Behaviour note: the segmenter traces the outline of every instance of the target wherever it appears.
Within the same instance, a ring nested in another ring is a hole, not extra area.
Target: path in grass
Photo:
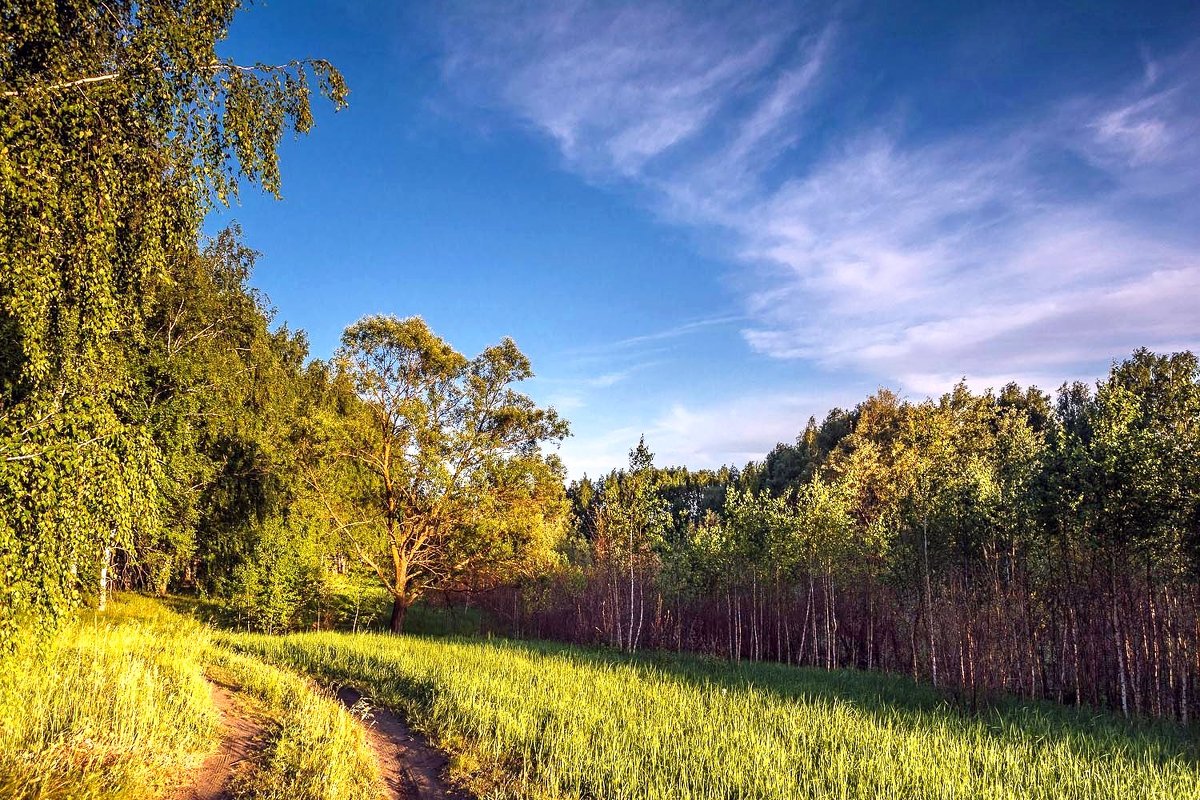
[[[387,709],[373,705],[356,689],[344,686],[337,690],[338,700],[364,722],[372,748],[375,752],[384,781],[395,800],[470,800],[470,796],[446,783],[444,776],[448,762],[444,754],[427,744],[424,739],[413,732],[400,717]]]
[[[893,676],[847,671],[827,672],[776,665],[740,665],[660,654],[639,658],[548,644],[325,633],[277,637],[223,633],[223,641],[247,654],[328,680],[356,685],[405,715],[455,754],[459,769],[482,781],[493,777],[509,797],[555,797],[588,800],[721,800],[738,797],[790,800],[805,798],[961,800],[968,798],[1028,798],[1032,800],[1171,800],[1200,797],[1200,753],[1188,731],[1051,706],[1004,701],[973,715],[950,704],[933,689]]]
[[[171,800],[232,800],[230,789],[235,774],[241,765],[254,755],[263,745],[265,730],[263,723],[245,711],[243,706],[230,687],[210,680],[209,684],[214,704],[220,713],[222,729],[220,747],[205,759],[194,776],[191,785],[182,788],[171,796]]]

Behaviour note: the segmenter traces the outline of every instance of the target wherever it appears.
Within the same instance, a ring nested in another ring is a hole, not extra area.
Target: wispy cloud
[[[832,134],[821,125],[832,98],[854,91],[854,30],[837,19],[783,5],[624,4],[574,2],[519,4],[447,19],[446,79],[516,116],[554,141],[569,167],[594,180],[624,182],[648,195],[656,212],[675,223],[725,232],[743,313],[696,325],[730,324],[736,316],[747,345],[768,356],[857,371],[914,391],[934,391],[960,376],[1026,376],[1046,381],[1091,372],[1138,345],[1170,349],[1200,346],[1200,77],[1197,49],[1166,55],[1142,51],[1143,68],[1119,85],[1081,86],[1013,116],[911,136],[895,118],[867,118]],[[682,406],[659,420],[663,434],[705,427]],[[617,346],[640,346],[694,331],[689,325],[631,338]]]
[[[598,350],[610,351],[631,349],[643,345],[677,339],[701,332],[707,329],[724,326],[745,321],[745,316],[732,314],[685,322],[665,329],[628,337],[593,349]]]
[[[603,396],[607,391],[626,383],[638,373],[651,369],[657,365],[654,361],[641,361],[622,368],[591,374],[560,376],[538,376],[531,380],[530,389],[538,394],[542,401],[562,412],[574,412],[587,407],[594,402],[597,396]]]
[[[555,140],[572,165],[595,173],[634,177],[643,173],[652,160],[706,133],[732,98],[752,89],[764,70],[779,62],[799,25],[779,8],[745,6],[738,14],[699,15],[675,3],[654,2],[618,4],[567,2],[464,4],[445,18],[448,45],[444,71],[451,84],[485,102],[500,103]]]
[[[614,386],[625,381],[635,372],[639,369],[643,369],[650,365],[641,365],[626,369],[608,372],[592,377],[583,380],[587,385],[594,388],[606,388]]]

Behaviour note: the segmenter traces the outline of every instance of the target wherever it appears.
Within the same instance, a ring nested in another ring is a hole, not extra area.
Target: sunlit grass
[[[238,781],[238,796],[258,800],[365,800],[378,798],[382,786],[378,766],[370,749],[362,726],[335,701],[302,678],[248,657],[223,650],[215,652],[213,672],[227,671],[242,691],[263,703],[271,720],[272,736],[254,769]]]
[[[22,641],[15,652],[0,660],[0,798],[141,798],[157,794],[174,774],[194,766],[214,744],[219,721],[203,676],[207,637],[200,625],[180,619],[176,630],[165,636],[154,604],[137,598],[113,610],[113,619],[81,618],[49,642]]]
[[[404,711],[438,741],[458,752],[460,769],[504,774],[501,794],[522,797],[611,798],[1111,798],[1200,798],[1200,777],[1193,750],[1181,734],[1158,728],[1138,729],[1118,721],[1013,704],[972,716],[944,704],[932,690],[898,678],[851,672],[827,673],[776,666],[736,668],[694,658],[632,659],[560,647],[491,642],[322,633],[277,638],[236,634],[225,639],[243,650],[333,680],[353,683]]]
[[[0,659],[0,798],[16,800],[142,800],[168,795],[216,747],[221,726],[205,674],[215,675],[257,700],[268,732],[260,755],[239,778],[237,796],[244,798],[314,800],[376,800],[380,786],[377,767],[359,722],[305,679],[214,645],[205,626],[173,613],[151,599],[129,596],[112,603],[105,615],[86,613],[48,642],[22,641],[14,652]]]

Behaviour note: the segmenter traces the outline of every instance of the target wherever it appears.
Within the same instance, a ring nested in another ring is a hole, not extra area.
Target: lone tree
[[[552,561],[567,515],[561,461],[554,455],[541,452],[543,444],[561,442],[569,429],[552,408],[543,409],[511,386],[532,376],[530,362],[508,338],[469,360],[432,332],[422,319],[371,315],[347,329],[333,363],[334,413],[326,426],[325,451],[311,482],[351,551],[376,574],[394,599],[390,630],[400,633],[408,608],[431,589],[471,591],[490,588],[542,569]]]

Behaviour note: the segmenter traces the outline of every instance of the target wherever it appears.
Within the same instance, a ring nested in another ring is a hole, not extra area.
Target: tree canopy
[[[541,409],[512,386],[533,376],[529,361],[508,338],[469,360],[432,332],[422,319],[372,316],[347,328],[333,363],[337,413],[329,420],[322,462],[311,481],[334,523],[357,557],[370,567],[393,598],[392,631],[401,630],[408,607],[431,589],[476,589],[512,580],[552,560],[566,518],[562,467],[556,456],[543,453],[542,446],[567,436],[567,426],[552,409]]]
[[[6,508],[0,519],[0,639],[22,613],[47,621],[76,601],[82,575],[104,572],[114,547],[133,553],[138,542],[178,536],[177,519],[204,468],[187,462],[187,446],[164,435],[163,418],[184,410],[177,402],[166,412],[150,372],[160,371],[147,356],[159,346],[161,302],[174,295],[178,316],[200,297],[180,290],[189,283],[203,216],[213,203],[227,201],[246,180],[275,193],[279,188],[277,148],[285,130],[303,133],[312,128],[311,84],[340,108],[348,92],[338,72],[324,61],[238,65],[216,51],[241,3],[237,0],[105,2],[37,0],[0,4],[0,485]],[[182,339],[172,337],[163,356],[177,355]]]

